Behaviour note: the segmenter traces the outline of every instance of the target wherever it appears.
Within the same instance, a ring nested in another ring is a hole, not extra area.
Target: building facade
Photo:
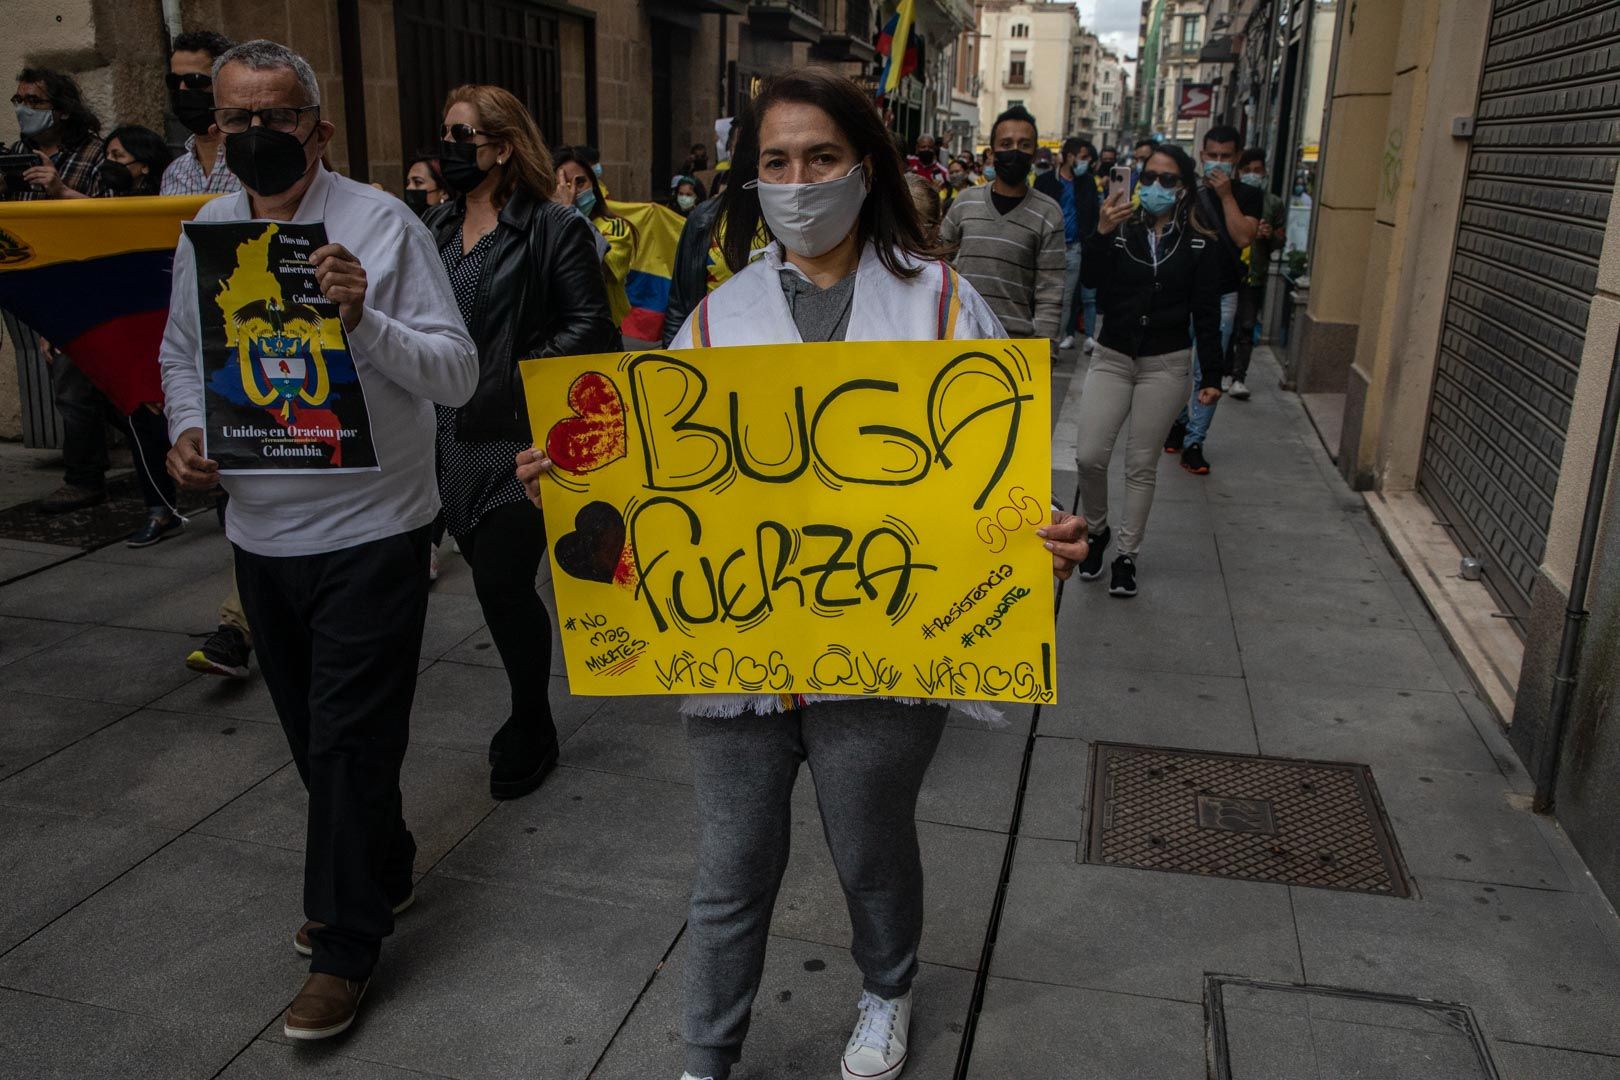
[[[1369,505],[1538,784],[1538,804],[1551,805],[1610,898],[1620,898],[1620,855],[1614,808],[1620,773],[1620,507],[1615,479],[1594,487],[1594,467],[1614,461],[1613,427],[1603,422],[1620,408],[1615,356],[1620,344],[1620,123],[1612,104],[1620,76],[1620,0],[1601,0],[1552,15],[1528,0],[1360,0],[1338,25],[1322,153],[1324,175],[1312,241],[1307,334],[1301,336],[1301,379],[1310,378],[1340,469]],[[1349,351],[1350,363],[1311,365]]]
[[[982,0],[979,15],[979,142],[987,142],[995,117],[1014,104],[1021,105],[1035,117],[1042,140],[1062,139],[1071,114],[1071,67],[1081,31],[1076,6],[1051,0]]]
[[[1094,96],[1094,112],[1096,120],[1092,139],[1099,148],[1107,146],[1119,147],[1126,138],[1126,106],[1129,99],[1129,90],[1126,64],[1114,49],[1102,48],[1097,66]]]
[[[1100,43],[1095,33],[1081,25],[1075,37],[1070,69],[1070,95],[1068,117],[1064,134],[1094,138],[1098,125]]]

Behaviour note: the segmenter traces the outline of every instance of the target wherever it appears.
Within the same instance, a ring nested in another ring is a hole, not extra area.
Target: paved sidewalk
[[[1135,601],[1109,599],[1101,583],[1066,586],[1058,618],[1062,703],[996,731],[953,719],[917,811],[928,878],[928,915],[908,1077],[1191,1079],[1206,1077],[1206,973],[1439,999],[1469,1005],[1500,1077],[1533,1080],[1620,1078],[1620,928],[1566,840],[1527,809],[1530,785],[1412,590],[1320,449],[1296,398],[1265,389],[1251,403],[1223,402],[1207,449],[1215,472],[1195,479],[1165,460]],[[117,546],[28,570],[0,590],[0,1076],[88,1078],[545,1077],[676,1080],[680,1073],[678,1009],[685,899],[692,868],[692,802],[682,733],[669,699],[572,699],[554,671],[564,765],[535,796],[499,806],[488,799],[484,746],[507,710],[506,689],[463,563],[451,556],[432,597],[405,781],[408,817],[418,837],[419,904],[401,919],[355,1031],[330,1045],[291,1046],[278,1021],[305,968],[288,941],[299,922],[303,795],[260,680],[234,685],[189,674],[179,660],[207,630],[228,581],[228,550],[214,521],[197,519],[183,537],[141,552]],[[1082,863],[1088,754],[1097,740],[1368,763],[1417,891],[1407,900]],[[859,992],[844,908],[805,776],[798,788],[794,846],[741,1078],[834,1076]],[[1280,993],[1227,992],[1233,1080],[1476,1076],[1452,1026]],[[1256,384],[1276,385],[1265,354]]]

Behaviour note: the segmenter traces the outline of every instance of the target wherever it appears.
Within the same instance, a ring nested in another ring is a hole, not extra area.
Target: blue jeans
[[[1060,338],[1073,335],[1077,329],[1083,329],[1084,337],[1095,338],[1097,289],[1083,287],[1080,283],[1083,245],[1077,242],[1065,244],[1065,296]],[[1083,322],[1077,327],[1075,315],[1078,304]]]
[[[1192,390],[1187,404],[1176,421],[1185,426],[1186,430],[1183,447],[1204,443],[1217,405],[1203,405],[1198,399],[1201,376],[1200,358],[1195,343],[1192,371]],[[1235,321],[1238,297],[1238,292],[1223,293],[1220,300],[1220,346],[1224,357],[1230,343]]]
[[[1080,291],[1079,285],[1082,259],[1082,246],[1078,241],[1065,244],[1064,302],[1059,335],[1060,339],[1072,336],[1075,331],[1075,302]]]

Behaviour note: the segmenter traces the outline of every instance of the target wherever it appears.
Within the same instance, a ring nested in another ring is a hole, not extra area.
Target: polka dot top
[[[500,506],[528,501],[515,472],[515,455],[526,446],[515,440],[466,441],[458,437],[456,421],[460,409],[436,404],[437,472],[445,526],[453,536],[460,537],[472,532],[483,515]],[[483,236],[463,255],[463,234],[460,228],[439,251],[464,322],[471,328],[482,267],[495,239],[494,229]]]

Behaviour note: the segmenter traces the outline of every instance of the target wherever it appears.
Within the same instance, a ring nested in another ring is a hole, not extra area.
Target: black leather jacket
[[[695,207],[688,216],[678,243],[663,331],[663,344],[668,347],[689,315],[707,293],[708,257],[712,231],[719,212],[720,198],[711,198]]]
[[[1158,243],[1157,254],[1149,242],[1149,228],[1138,213],[1107,235],[1093,232],[1085,238],[1081,270],[1082,284],[1098,290],[1098,309],[1103,318],[1098,343],[1133,358],[1177,352],[1197,343],[1201,388],[1219,387],[1224,370],[1224,358],[1220,347],[1221,255],[1216,237],[1202,234],[1188,225],[1169,228]]]
[[[611,318],[592,225],[571,208],[536,200],[519,188],[499,212],[494,243],[482,266],[469,332],[479,349],[480,373],[473,397],[457,411],[457,435],[464,440],[532,440],[517,363],[529,358],[617,351],[622,347],[621,337]],[[423,218],[440,248],[455,238],[466,214],[464,198],[432,208]]]

